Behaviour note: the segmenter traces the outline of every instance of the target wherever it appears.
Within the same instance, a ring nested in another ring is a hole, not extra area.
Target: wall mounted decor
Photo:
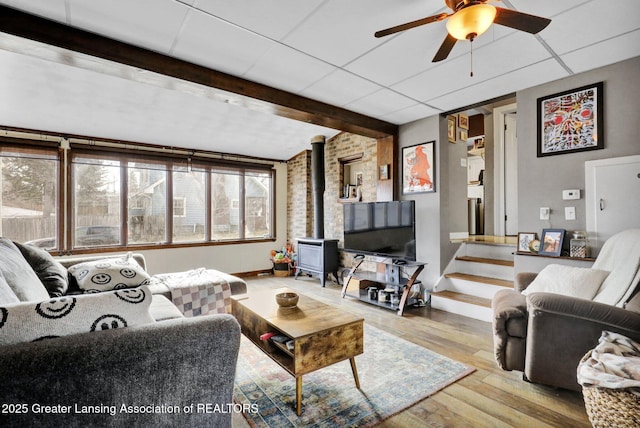
[[[463,114],[459,114],[458,117],[458,126],[463,129],[468,130],[469,128],[469,120],[467,115]]]
[[[406,194],[430,192],[435,192],[435,141],[402,148],[402,193]]]
[[[537,153],[538,157],[604,148],[603,127],[603,81],[594,84],[540,98],[537,101],[537,110],[538,142]]]
[[[447,120],[447,124],[448,126],[447,131],[448,141],[452,143],[456,143],[457,139],[457,131],[456,120],[455,116],[448,116]]]

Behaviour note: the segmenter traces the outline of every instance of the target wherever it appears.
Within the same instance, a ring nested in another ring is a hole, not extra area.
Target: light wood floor
[[[520,372],[506,372],[499,369],[494,360],[491,327],[488,323],[429,308],[407,308],[402,318],[391,311],[349,298],[341,298],[339,285],[328,280],[325,288],[320,287],[319,279],[301,276],[297,279],[267,276],[247,279],[249,293],[254,289],[264,287],[274,288],[289,287],[325,303],[337,306],[365,318],[365,322],[436,352],[476,368],[474,373],[383,422],[380,427],[591,427],[584,406],[581,393],[557,389],[523,382]],[[248,427],[242,416],[234,415],[233,428]]]

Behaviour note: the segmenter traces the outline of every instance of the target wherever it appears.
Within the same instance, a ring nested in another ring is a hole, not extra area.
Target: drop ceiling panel
[[[556,0],[538,0],[534,1],[528,0],[509,0],[509,3],[517,10],[526,13],[552,19],[551,26],[553,23],[553,17],[558,14],[568,11],[582,4],[589,2],[593,0],[564,0],[560,1]],[[508,7],[505,5],[496,5],[502,7]]]
[[[561,56],[561,58],[571,70],[577,73],[589,70],[595,67],[599,67],[632,58],[640,55],[640,29],[632,32],[594,44],[582,49],[576,50]]]
[[[99,1],[67,0],[70,12],[70,25],[107,36],[111,38],[164,53],[168,53],[188,11],[188,7],[172,0],[121,0]]]
[[[471,54],[456,57],[445,61],[426,72],[393,86],[398,92],[409,95],[420,100],[429,100],[462,88],[470,88],[484,81],[537,62],[549,57],[549,53],[538,43],[534,36],[521,32],[514,32],[507,36],[473,50],[473,68],[474,76],[470,77],[472,62]]]
[[[241,76],[251,68],[275,43],[238,27],[221,21],[198,11],[191,11],[186,18],[184,27],[173,50],[173,55],[185,60],[231,74]]]
[[[387,115],[395,111],[409,107],[417,103],[417,100],[409,98],[388,89],[383,89],[348,104],[345,108],[368,115],[379,117]]]
[[[347,2],[340,0],[327,0],[301,25],[285,38],[284,42],[296,48],[307,52],[335,65],[342,66],[383,42],[373,36],[376,31],[410,21],[425,17],[444,10],[444,3],[440,0],[403,0],[391,2],[387,0],[351,0]]]
[[[429,100],[428,103],[444,111],[454,110],[461,107],[483,102],[487,100],[512,93],[523,89],[567,76],[567,72],[553,59],[549,59],[511,72],[498,78],[491,79],[478,83],[471,88],[465,88],[459,89],[437,98]],[[526,86],[522,84],[526,81]]]
[[[65,0],[3,0],[1,3],[7,6],[26,11],[30,13],[60,22],[67,23],[67,19],[65,5]]]
[[[315,9],[321,4],[322,0],[263,0],[259,1],[251,0],[234,0],[231,5],[228,0],[194,0],[194,6],[217,16],[221,17],[242,27],[250,29],[273,39],[280,40],[307,17]]]
[[[258,82],[280,89],[296,93],[332,72],[335,68],[315,58],[290,48],[274,42],[269,50],[245,73],[244,77],[250,80]]]
[[[439,110],[430,107],[423,104],[417,104],[398,111],[393,112],[382,117],[382,119],[396,124],[403,124],[434,115],[439,114]]]
[[[553,18],[552,24],[540,34],[553,50],[559,54],[563,54],[640,28],[640,0],[619,0],[615,2],[601,1],[592,1],[571,9]],[[603,25],[604,21],[610,25]]]
[[[382,87],[372,82],[340,69],[336,70],[303,90],[300,94],[307,97],[332,104],[341,107],[357,99],[362,98],[374,92],[379,91]]]

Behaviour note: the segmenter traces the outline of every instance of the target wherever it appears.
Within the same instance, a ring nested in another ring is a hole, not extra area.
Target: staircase
[[[515,242],[511,243],[508,239],[498,239],[481,241],[464,241],[454,258],[447,267],[444,274],[436,284],[431,294],[431,307],[481,320],[491,322],[492,317],[491,308],[491,299],[496,292],[503,288],[513,288],[514,271],[513,254],[516,250]]]

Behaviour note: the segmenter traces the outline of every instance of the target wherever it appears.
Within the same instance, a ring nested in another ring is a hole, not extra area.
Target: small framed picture
[[[459,114],[458,117],[458,126],[462,129],[468,130],[469,128],[469,120],[467,115],[463,114]]]
[[[560,256],[561,254],[565,231],[564,229],[543,229],[541,237],[540,244],[539,255]]]
[[[384,164],[386,165],[381,165],[379,168],[379,179],[381,180],[385,180],[389,179],[389,164]]]
[[[533,241],[537,238],[537,234],[534,232],[519,232],[518,235],[517,246],[518,244],[517,251],[520,252],[524,252],[528,253],[532,251],[530,246]]]
[[[456,143],[457,139],[457,133],[456,118],[453,116],[449,116],[447,119],[447,126],[448,124],[447,133],[448,141],[452,143]]]
[[[463,129],[460,129],[460,140],[465,141],[468,139],[468,131]]]

